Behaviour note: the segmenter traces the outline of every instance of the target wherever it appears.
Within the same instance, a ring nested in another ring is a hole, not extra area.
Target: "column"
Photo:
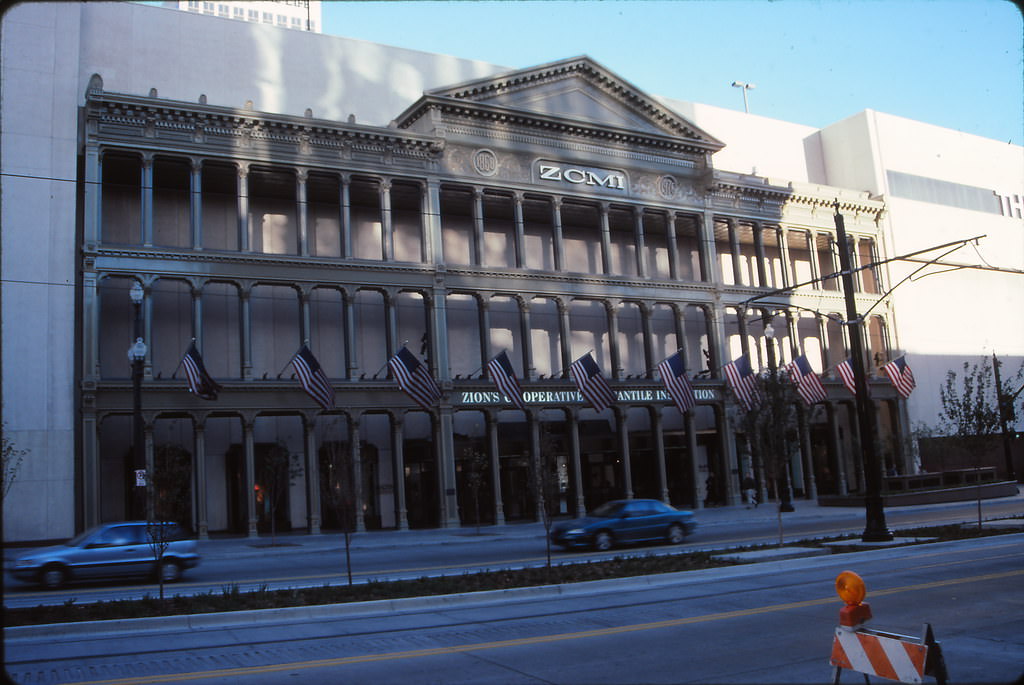
[[[724,281],[724,274],[720,273],[714,227],[714,215],[706,210],[702,215],[702,220],[700,224],[700,243],[699,254],[701,269],[700,280],[708,282],[715,282]]]
[[[716,410],[722,429],[719,433],[720,446],[721,475],[724,481],[725,487],[724,495],[726,504],[731,505],[737,505],[741,503],[738,474],[738,464],[734,474],[731,462],[736,457],[735,433],[727,416],[720,405]]]
[[[141,179],[141,215],[142,245],[153,246],[153,172],[154,158],[151,153],[145,153],[142,158]]]
[[[623,479],[624,495],[625,499],[632,499],[634,496],[631,469],[631,463],[629,441],[628,418],[628,409],[623,407],[613,407],[613,411],[618,425],[617,435],[619,440],[619,449],[622,460],[623,472]]]
[[[562,361],[562,378],[569,378],[569,369],[572,363],[571,354],[571,346],[569,338],[570,333],[569,310],[568,305],[560,298],[555,298],[556,305],[558,309],[559,317],[559,338]]]
[[[763,288],[771,287],[768,278],[768,272],[764,247],[764,238],[763,233],[766,229],[757,220],[750,223],[753,235],[755,252],[757,277],[758,283]]]
[[[642,300],[639,304],[641,316],[644,356],[644,370],[643,377],[648,379],[653,378],[654,356],[653,343],[651,331],[651,325],[652,305]]]
[[[250,300],[251,290],[251,284],[244,283],[239,287],[240,305],[240,329],[242,380],[252,380],[252,356],[251,333],[251,304]]]
[[[685,428],[687,449],[690,467],[692,487],[691,498],[695,509],[703,508],[703,500],[700,496],[701,483],[700,480],[700,471],[697,459],[697,438],[696,433],[694,411],[690,411],[683,414],[683,420]]]
[[[525,231],[523,213],[523,208],[524,194],[519,191],[513,192],[513,205],[514,213],[515,233],[516,267],[523,269],[526,265],[525,238]]]
[[[679,280],[679,273],[678,262],[679,258],[676,231],[676,223],[677,213],[673,210],[666,210],[666,237],[668,253],[669,267],[669,278],[674,281]]]
[[[442,509],[442,526],[448,528],[458,528],[461,524],[458,512],[455,469],[453,430],[453,414],[451,406],[443,406],[439,412],[440,420],[437,426],[438,439],[435,444],[439,446],[439,471],[443,488],[441,494],[440,501]]]
[[[238,217],[239,247],[241,252],[251,252],[249,224],[249,209],[248,184],[249,164],[241,161],[237,166]]]
[[[498,424],[496,412],[484,411],[488,445],[488,453],[490,457],[490,467],[493,498],[495,505],[495,525],[505,525],[506,521],[504,514],[500,466],[500,452],[498,436]]]
[[[619,334],[617,318],[618,313],[617,308],[621,301],[614,300],[607,300],[603,302],[606,309],[606,314],[608,322],[611,371],[613,379],[621,379],[623,375],[619,351]]]
[[[814,408],[805,409],[804,407],[798,407],[798,414],[800,441],[801,450],[804,457],[803,461],[805,488],[805,494],[806,498],[813,501],[817,499],[817,492],[816,479],[813,456],[813,450],[810,435],[810,421]]]
[[[651,415],[651,430],[654,437],[655,454],[658,473],[658,479],[660,498],[663,503],[670,504],[670,499],[667,484],[666,466],[664,444],[662,433],[662,418],[660,408],[655,406],[648,409]]]
[[[850,251],[850,266],[853,276],[855,291],[861,293],[865,292],[862,275],[860,268],[862,265],[859,249],[860,237],[851,237],[848,239],[851,244]]]
[[[358,355],[356,345],[356,332],[355,315],[353,303],[353,295],[343,288],[342,293],[342,297],[344,321],[344,334],[346,361],[346,369],[345,376],[346,380],[353,379],[358,368]],[[389,348],[389,355],[392,353]]]
[[[489,293],[478,293],[478,323],[480,330],[480,352],[482,363],[485,367],[492,356],[490,338]]]
[[[575,495],[575,515],[578,519],[586,514],[586,506],[583,485],[579,431],[579,418],[578,409],[570,408],[568,412],[570,447],[573,466],[573,487]]]
[[[308,223],[308,195],[307,185],[309,170],[301,167],[296,170],[296,200],[297,222],[299,249],[299,256],[309,256],[310,252],[309,246]]]
[[[82,307],[83,339],[81,354],[83,374],[86,380],[94,381],[100,379],[99,344],[100,327],[99,321],[100,297],[98,287],[97,275],[95,271],[87,271],[83,269],[82,276],[83,281],[82,296],[83,303]]]
[[[84,527],[89,528],[100,524],[100,474],[98,428],[98,419],[93,408],[95,401],[89,403],[89,407],[83,407],[82,425],[83,429],[82,449],[83,453],[82,462],[82,491]]]
[[[649,274],[645,250],[644,209],[638,206],[634,206],[633,210],[635,230],[636,257],[637,269],[638,275],[642,278],[647,278]]]
[[[190,212],[191,248],[198,250],[203,249],[202,225],[202,160],[197,158],[191,158],[190,191]]]
[[[85,149],[85,162],[84,166],[85,182],[83,190],[84,196],[84,229],[83,244],[87,246],[100,242],[102,238],[102,158],[97,147],[90,145]]]
[[[255,414],[248,412],[241,416],[243,432],[244,454],[244,470],[247,523],[247,536],[251,538],[258,538],[258,520],[256,511],[255,492],[255,471],[254,423]]]
[[[564,248],[561,215],[562,198],[556,196],[551,198],[552,214],[553,240],[555,272],[560,272],[564,270],[565,261],[564,256]]]
[[[379,185],[381,214],[382,230],[382,256],[383,260],[389,262],[394,261],[394,244],[391,199],[391,193],[392,181],[389,179],[382,179]]]
[[[307,527],[310,534],[319,534],[321,530],[321,489],[319,469],[318,446],[315,432],[316,424],[316,413],[304,412],[302,416],[305,438],[305,450],[306,454],[305,467],[307,510]]]
[[[788,243],[788,238],[791,232],[781,225],[777,229],[777,241],[779,245],[781,257],[781,268],[782,282],[779,287],[790,287],[796,284],[796,277],[795,273],[790,273],[790,251]]]
[[[481,188],[473,187],[473,211],[474,227],[473,244],[470,256],[474,265],[479,266],[483,264],[482,256],[483,252],[482,248],[484,236],[483,191]]]
[[[674,302],[670,304],[674,314],[674,325],[677,347],[681,353],[684,369],[695,370],[700,370],[700,360],[690,360],[688,351],[686,338],[685,305]],[[691,368],[691,361],[694,365]]]
[[[308,344],[311,336],[311,320],[310,311],[311,307],[310,302],[312,286],[305,284],[299,284],[298,293],[300,312],[300,319],[299,344]]]
[[[350,185],[351,178],[349,174],[341,174],[340,178],[339,201],[340,213],[339,220],[341,235],[341,258],[346,259],[351,258],[353,251],[352,241],[351,218]]]
[[[848,488],[845,470],[845,460],[842,451],[839,436],[839,430],[836,406],[833,402],[827,402],[826,404],[829,433],[829,448],[834,460],[834,465],[836,469],[837,493],[840,497],[848,495]]]
[[[354,500],[355,516],[355,532],[365,532],[364,494],[363,489],[361,450],[360,428],[362,412],[353,412],[350,424],[350,441],[351,457]]]
[[[423,234],[423,259],[426,264],[435,264],[441,261],[438,257],[443,255],[443,246],[441,241],[440,218],[440,208],[439,185],[437,181],[433,179],[419,184],[421,195],[420,201],[421,223]]]
[[[611,273],[611,264],[610,260],[611,250],[610,227],[609,218],[610,204],[606,202],[599,203],[600,219],[600,231],[602,251],[601,259],[602,263],[603,274],[607,275]]]
[[[532,331],[529,301],[521,296],[517,296],[516,300],[518,304],[520,312],[520,320],[522,347],[522,364],[524,380],[531,380],[536,376],[535,368],[532,364],[533,357],[532,346]]]
[[[146,479],[146,512],[147,520],[152,521],[156,519],[155,500],[153,489],[153,477],[155,473],[154,417],[153,413],[149,412],[144,412],[144,444]]]
[[[194,422],[194,473],[196,512],[196,524],[198,539],[203,540],[209,539],[208,528],[208,483],[206,471],[205,436],[205,421],[208,413],[204,412],[197,415]]]
[[[810,259],[811,279],[816,281],[812,287],[819,290],[823,288],[824,284],[820,280],[822,275],[816,243],[817,243],[817,234],[813,231],[808,231],[805,235],[807,246],[809,251]]]
[[[732,258],[732,262],[734,282],[737,285],[745,285],[744,281],[741,262],[741,252],[739,244],[737,220],[730,217],[726,219],[727,223],[730,246],[730,253]]]
[[[153,338],[152,334],[153,324],[152,287],[152,280],[148,279],[143,281],[144,293],[144,298],[141,306],[143,319],[143,337],[147,345],[146,350],[143,375],[145,380],[152,380],[153,376],[152,370]]]
[[[396,512],[397,526],[399,530],[409,530],[405,484],[404,461],[404,415],[400,412],[389,413],[392,431],[392,449],[394,456],[394,467],[395,471],[394,482],[396,501]]]
[[[541,473],[544,466],[541,456],[540,427],[540,410],[529,409],[525,412],[529,423],[530,437],[530,464],[534,473],[535,489],[535,520],[544,521],[544,509],[546,505],[544,498],[544,488],[543,483],[548,474]]]

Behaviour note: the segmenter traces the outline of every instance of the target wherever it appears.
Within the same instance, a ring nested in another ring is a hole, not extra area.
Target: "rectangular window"
[[[273,24],[273,14],[269,12],[262,12],[262,19],[263,23]]]
[[[218,16],[223,17],[229,17],[229,6],[222,4],[218,4]]]
[[[203,2],[203,12],[207,14],[214,14],[214,2]]]
[[[188,5],[188,10],[196,12],[200,11],[200,5],[199,0],[189,0]]]
[[[991,190],[907,173],[887,170],[887,178],[890,191],[893,196],[919,201],[977,211],[1000,214],[1001,208],[995,193]]]
[[[252,9],[248,9],[248,21],[253,22],[259,22],[259,11]]]
[[[244,20],[245,16],[245,12],[244,8],[235,6],[237,7],[233,7],[233,18],[237,20]]]
[[[297,17],[291,17],[291,28],[296,29],[302,30],[302,20]]]
[[[282,15],[277,15],[277,26],[287,27],[288,21],[286,16]]]

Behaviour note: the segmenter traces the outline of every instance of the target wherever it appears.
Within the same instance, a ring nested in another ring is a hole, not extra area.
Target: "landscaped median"
[[[739,548],[721,552],[701,551],[639,557],[619,557],[605,561],[562,563],[548,567],[466,573],[459,575],[392,581],[372,581],[355,585],[334,585],[312,588],[240,592],[235,585],[219,591],[187,596],[176,595],[162,601],[153,597],[134,600],[116,600],[85,604],[69,601],[62,605],[4,609],[5,626],[49,624],[82,621],[95,621],[310,606],[511,589],[670,573],[729,566],[759,560],[778,560],[780,556],[853,551],[867,548],[854,536],[795,542],[786,545]],[[918,544],[1019,532],[1024,528],[1024,519],[1010,519],[1002,525],[953,525],[893,531],[900,544]],[[778,551],[744,558],[741,552]]]

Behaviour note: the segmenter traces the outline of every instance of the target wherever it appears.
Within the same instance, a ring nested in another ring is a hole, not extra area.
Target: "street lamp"
[[[749,113],[748,100],[747,91],[756,87],[755,84],[738,81],[733,81],[731,85],[734,87],[741,88],[743,93],[744,109],[745,113]]]
[[[135,519],[145,514],[144,488],[146,481],[146,463],[144,451],[144,442],[141,394],[141,383],[147,348],[142,336],[141,306],[144,296],[144,290],[137,281],[132,284],[129,294],[133,305],[135,341],[128,350],[128,358],[131,364],[133,389],[133,456],[134,486],[131,498],[131,514]]]

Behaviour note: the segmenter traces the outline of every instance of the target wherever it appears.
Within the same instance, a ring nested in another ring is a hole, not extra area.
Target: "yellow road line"
[[[353,664],[399,660],[547,643],[607,636],[687,625],[837,603],[836,597],[829,597],[683,618],[550,635],[395,652],[249,667],[243,667],[197,672],[124,678],[96,681],[83,681],[78,685],[140,685],[266,674],[294,670],[304,670]],[[966,583],[994,580],[1023,575],[1023,570],[1018,570],[924,583],[871,591],[872,596],[890,595]]]

